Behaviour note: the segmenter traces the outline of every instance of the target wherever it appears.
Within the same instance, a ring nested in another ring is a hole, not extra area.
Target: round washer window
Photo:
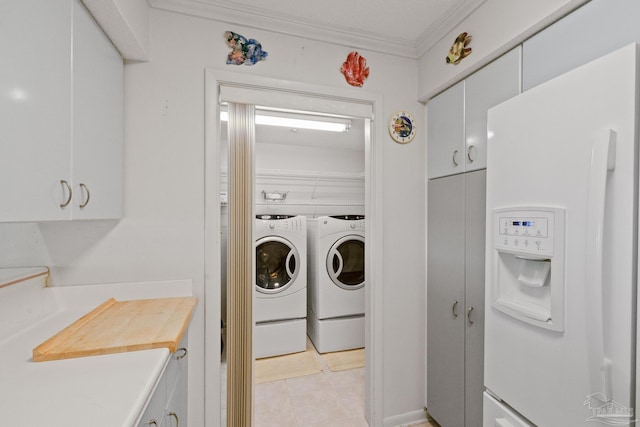
[[[287,239],[271,236],[258,240],[256,244],[256,286],[258,291],[265,293],[278,293],[283,291],[292,285],[298,273],[300,266],[298,250]]]
[[[364,254],[365,248],[364,237],[357,235],[349,235],[340,239],[333,244],[327,255],[327,271],[332,281],[341,288],[347,290],[355,290],[363,287],[365,283]]]

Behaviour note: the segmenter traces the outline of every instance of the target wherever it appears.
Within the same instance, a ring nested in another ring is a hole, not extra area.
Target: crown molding
[[[266,9],[254,8],[250,11],[230,3],[216,0],[148,0],[151,8],[204,18],[232,25],[241,25],[245,27],[267,31],[279,34],[342,46],[351,49],[362,49],[410,59],[418,59],[463,21],[488,0],[462,0],[454,6],[441,18],[428,28],[415,40],[385,36],[375,33],[359,31],[344,27],[319,24],[315,22],[301,21],[294,18],[277,15]]]
[[[374,33],[357,32],[349,28],[334,26],[327,26],[312,22],[297,21],[293,18],[278,16],[266,10],[256,9],[249,11],[226,4],[193,0],[148,0],[151,8],[209,19],[231,25],[235,25],[272,32],[278,34],[333,44],[351,49],[362,49],[410,59],[417,59],[416,44],[414,40],[384,36]]]
[[[416,47],[417,58],[422,57],[425,53],[462,22],[483,4],[488,0],[463,0],[453,7],[440,19],[436,23],[425,30],[418,38],[415,43]]]

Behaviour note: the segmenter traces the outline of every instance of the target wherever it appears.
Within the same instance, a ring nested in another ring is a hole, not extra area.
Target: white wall
[[[425,101],[493,60],[560,17],[589,0],[487,0],[467,18],[427,51],[419,60],[419,80],[418,99]],[[469,45],[472,49],[472,53],[456,65],[446,63],[445,58],[456,37],[463,32],[467,32],[473,37]]]
[[[86,7],[110,38],[112,42],[125,59],[149,61],[149,3],[145,0],[82,0]]]
[[[151,9],[150,19],[150,63],[130,62],[125,67],[125,184],[124,218],[120,221],[37,224],[0,224],[0,267],[41,264],[51,265],[54,285],[81,283],[121,282],[193,278],[196,295],[204,302],[204,108],[205,102],[204,71],[207,67],[336,87],[349,87],[338,70],[351,49],[210,21]],[[382,281],[384,310],[374,314],[384,318],[384,368],[383,413],[385,418],[422,410],[424,399],[424,266],[424,202],[425,186],[424,157],[425,137],[424,124],[418,122],[418,135],[411,144],[398,145],[385,135],[383,158],[384,163],[385,275]],[[419,118],[424,116],[423,107],[417,100],[417,62],[360,50],[372,71],[363,90],[384,94],[384,115],[375,118],[386,123],[395,111],[405,108]],[[190,426],[203,425],[203,344],[204,318],[202,302],[194,315],[190,337],[192,352],[190,375]],[[269,55],[269,59],[252,67],[225,65],[228,49],[223,37],[228,29],[259,40]]]

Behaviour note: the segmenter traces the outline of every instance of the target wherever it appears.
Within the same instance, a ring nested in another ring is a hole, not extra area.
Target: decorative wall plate
[[[415,136],[416,128],[414,120],[411,114],[405,111],[399,111],[393,115],[389,123],[389,133],[395,142],[403,144],[411,142]]]

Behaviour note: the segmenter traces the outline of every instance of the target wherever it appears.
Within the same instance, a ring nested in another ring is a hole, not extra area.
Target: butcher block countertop
[[[44,342],[33,349],[33,360],[37,362],[117,353],[158,348],[168,348],[171,352],[175,352],[188,325],[197,301],[195,297],[175,297],[125,301],[117,301],[112,297]]]

